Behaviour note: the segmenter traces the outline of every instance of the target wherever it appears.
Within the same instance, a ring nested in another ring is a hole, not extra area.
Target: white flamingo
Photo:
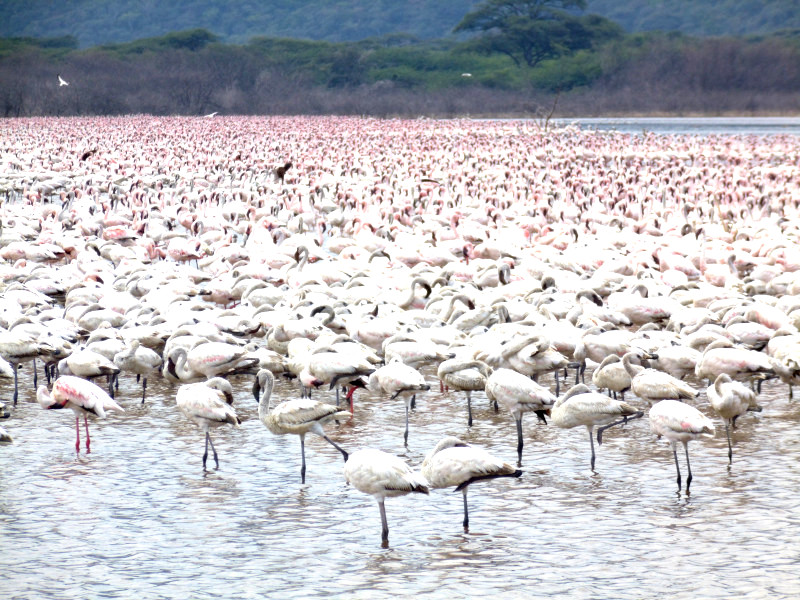
[[[205,449],[203,457],[203,467],[205,471],[208,454],[208,446],[211,445],[216,468],[219,468],[218,457],[209,433],[209,428],[215,428],[227,424],[238,426],[241,422],[232,406],[228,400],[229,394],[232,400],[230,383],[221,378],[213,378],[205,382],[180,385],[176,394],[176,403],[181,412],[203,430],[205,437]]]
[[[145,401],[148,376],[158,373],[162,365],[162,359],[160,355],[149,348],[142,346],[138,338],[131,341],[129,347],[115,355],[113,361],[116,366],[122,371],[133,373],[142,378],[142,404]]]
[[[16,405],[18,398],[18,370],[22,362],[31,361],[40,356],[44,356],[49,355],[55,352],[55,348],[49,344],[43,343],[36,340],[27,335],[12,331],[0,332],[0,355],[12,366],[14,379],[14,383],[13,404]]]
[[[521,471],[493,456],[480,447],[470,445],[455,437],[443,438],[423,461],[421,471],[431,488],[455,487],[455,491],[461,491],[463,495],[464,514],[463,525],[464,531],[468,532],[469,520],[467,494],[469,485],[478,481],[506,477],[521,477]]]
[[[501,404],[511,413],[516,423],[518,442],[517,446],[518,458],[518,465],[521,466],[523,445],[522,426],[522,418],[525,412],[535,412],[540,421],[546,423],[545,415],[552,407],[556,400],[555,396],[546,388],[534,382],[527,377],[510,369],[501,368],[494,371],[487,380],[485,390],[488,398]]]
[[[648,414],[651,430],[658,438],[665,437],[670,443],[675,461],[677,476],[678,491],[681,491],[681,477],[677,454],[676,443],[681,442],[684,446],[687,463],[688,475],[686,481],[686,491],[688,495],[692,476],[688,452],[688,442],[701,437],[713,437],[715,433],[713,422],[695,408],[689,405],[676,400],[661,400],[651,408]]]
[[[472,426],[472,419],[471,396],[472,392],[485,389],[487,378],[491,372],[491,368],[484,362],[475,360],[466,360],[462,358],[453,358],[441,362],[437,371],[437,375],[444,385],[457,390],[466,392],[468,415],[468,426]]]
[[[573,428],[581,425],[585,426],[589,434],[591,449],[591,470],[595,467],[595,454],[593,434],[594,427],[598,427],[597,436],[598,444],[602,444],[602,435],[605,430],[619,424],[626,423],[631,419],[641,418],[643,413],[627,403],[613,399],[601,393],[592,391],[584,384],[575,385],[563,396],[556,401],[550,412],[551,418],[551,423],[561,428]]]
[[[592,375],[592,383],[599,389],[606,389],[613,393],[615,399],[617,393],[621,394],[621,400],[624,401],[624,394],[631,388],[631,378],[621,361],[618,355],[613,354],[606,357],[594,371]]]
[[[389,532],[384,503],[385,498],[396,497],[412,493],[429,494],[427,482],[421,474],[413,471],[400,457],[375,449],[363,449],[353,453],[346,461],[344,468],[344,476],[347,483],[352,485],[363,493],[371,495],[376,499],[380,510],[382,529],[382,547],[388,547],[388,536]]]
[[[398,357],[394,360],[376,370],[369,376],[368,389],[389,395],[393,399],[400,396],[404,398],[405,404],[405,420],[404,443],[407,447],[409,427],[409,411],[414,405],[417,391],[428,391],[430,387],[421,373],[412,367],[402,362]]]
[[[639,397],[650,402],[667,399],[684,400],[694,400],[698,392],[688,384],[666,373],[654,369],[632,364],[631,360],[634,355],[641,359],[643,357],[635,352],[628,352],[622,358],[622,363],[631,378],[631,390]],[[652,356],[657,359],[656,355],[648,355],[644,358]]]
[[[717,377],[713,385],[707,388],[707,397],[713,409],[724,420],[728,446],[729,464],[732,460],[731,429],[735,428],[736,419],[749,411],[759,412],[763,409],[756,403],[756,393],[741,383],[733,380],[727,373],[721,373]]]
[[[353,396],[357,387],[366,387],[366,382],[363,378],[374,372],[374,367],[362,354],[354,352],[343,352],[335,351],[328,347],[324,346],[312,351],[308,357],[307,370],[313,378],[325,383],[329,383],[331,389],[336,388],[337,407],[339,400],[339,396],[337,384],[341,382],[350,387],[346,394],[346,399],[350,404],[350,411],[353,412]]]
[[[305,457],[305,435],[310,432],[320,436],[341,452],[346,462],[348,458],[348,453],[331,440],[324,432],[323,425],[332,420],[343,419],[353,416],[350,412],[343,411],[332,405],[305,398],[289,400],[273,407],[271,401],[271,396],[274,383],[274,376],[269,370],[261,369],[257,375],[253,389],[254,396],[259,403],[258,413],[260,419],[270,432],[276,435],[293,434],[300,436],[301,444],[302,463],[301,470],[301,483],[305,483],[306,462]]]
[[[106,411],[125,412],[108,394],[95,384],[87,380],[73,376],[65,375],[60,377],[55,381],[51,392],[42,384],[37,390],[37,400],[44,409],[58,409],[69,408],[73,410],[76,418],[76,452],[80,451],[79,417],[83,415],[86,435],[86,452],[90,453],[90,439],[87,418],[89,414],[105,419]]]

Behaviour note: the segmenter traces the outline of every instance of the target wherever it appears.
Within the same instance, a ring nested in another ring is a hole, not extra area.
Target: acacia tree
[[[484,32],[475,45],[481,50],[506,54],[520,67],[523,62],[532,68],[545,59],[557,57],[572,50],[587,46],[587,33],[579,18],[565,11],[572,9],[584,10],[586,4],[585,0],[487,0],[465,16],[453,32],[472,31]]]

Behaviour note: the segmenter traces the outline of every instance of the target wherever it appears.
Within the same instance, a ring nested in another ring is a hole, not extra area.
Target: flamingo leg
[[[415,409],[416,407],[416,394],[413,394],[411,398],[410,407],[411,409]]]
[[[38,386],[38,371],[37,367],[36,358],[34,358],[33,361],[33,386],[35,390]]]
[[[205,450],[202,459],[204,472],[206,469],[206,463],[208,455],[208,446],[210,438],[209,434],[210,433],[206,432],[205,441]]]
[[[354,411],[354,399],[353,397],[356,390],[356,386],[352,386],[348,392],[347,393],[346,398],[349,402],[350,406],[350,412],[353,413]]]
[[[301,469],[301,483],[304,484],[305,482],[306,464],[305,455],[304,434],[300,434],[301,448],[301,454],[302,458]]]
[[[623,417],[623,419],[617,421],[599,428],[598,429],[597,436],[598,444],[601,445],[602,443],[602,435],[604,431],[610,428],[620,424],[626,424],[630,420],[637,419],[643,417],[644,413],[640,411],[632,415]]]
[[[347,462],[349,455],[345,450],[338,445],[326,435],[322,435],[323,439],[324,439],[338,450],[343,456],[345,462]]]
[[[467,390],[469,391],[466,391],[467,400],[468,418],[468,426],[471,427],[473,423],[471,404],[471,391]]]
[[[732,447],[730,431],[729,425],[727,421],[726,421],[725,425],[727,441],[728,443],[728,450],[729,464],[733,463],[732,462]]]
[[[468,486],[462,489],[463,499],[464,511],[463,528],[465,533],[469,533],[469,522],[468,507],[467,496]]]
[[[680,493],[681,487],[681,477],[678,460],[677,453],[675,446],[673,446],[673,452],[676,468],[677,474],[677,478],[678,490]]]
[[[14,377],[14,384],[13,403],[15,407],[17,405],[18,395],[18,372],[19,365],[13,365]]]
[[[215,464],[216,469],[218,469],[219,468],[218,457],[212,441],[208,432],[206,432],[207,439],[211,447]]]
[[[595,463],[596,457],[594,445],[593,433],[592,428],[588,428],[590,441],[591,451],[591,470],[594,471],[595,469]],[[600,431],[598,431],[598,444],[600,444]]]
[[[79,418],[76,414],[76,453],[79,453],[80,449],[80,444],[79,423]]]
[[[84,421],[86,437],[86,450],[87,454],[90,453],[90,438],[88,426],[88,419],[86,415],[84,415]]]
[[[522,462],[523,439],[522,428],[522,415],[519,415],[516,419],[516,423],[518,442],[517,446],[518,458],[518,466],[521,466]]]
[[[383,499],[379,499],[378,502],[381,517],[382,533],[382,547],[387,549],[388,545],[388,536],[389,532],[388,523],[386,515],[384,501]]]
[[[560,382],[559,373],[557,369],[555,372],[556,396],[560,396]]]
[[[686,481],[686,492],[688,496],[689,491],[689,487],[692,480],[692,475],[691,468],[689,460],[688,448],[688,444],[684,443],[685,452],[687,463],[687,467],[688,475]]]
[[[407,442],[409,430],[409,409],[410,401],[407,400],[405,410],[405,423],[404,440],[404,444],[407,448]]]
[[[144,404],[146,395],[147,381],[147,377],[143,377],[142,380],[143,393],[142,396],[142,404]]]

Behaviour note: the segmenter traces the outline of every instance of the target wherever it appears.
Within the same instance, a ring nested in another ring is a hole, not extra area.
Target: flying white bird
[[[70,84],[62,78],[59,73],[59,75],[57,75],[59,83],[59,87],[63,86],[67,86]]]
[[[218,111],[214,111],[214,112],[204,115],[205,118],[212,118],[218,114]]]

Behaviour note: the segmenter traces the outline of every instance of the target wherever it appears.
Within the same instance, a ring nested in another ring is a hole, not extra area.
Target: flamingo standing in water
[[[643,413],[627,403],[613,399],[604,394],[592,391],[584,384],[575,385],[562,397],[558,399],[551,410],[551,422],[559,428],[571,428],[581,425],[585,426],[589,434],[591,449],[591,468],[594,472],[596,456],[594,447],[593,432],[595,426],[599,426],[597,434],[598,444],[602,444],[602,433],[607,429],[619,424],[626,423],[630,419],[642,418]]]
[[[486,387],[487,378],[492,370],[486,363],[476,360],[467,360],[460,358],[453,358],[444,361],[438,366],[437,375],[446,386],[466,392],[468,415],[468,426],[472,426],[473,421],[472,417],[471,398],[472,392],[482,390]]]
[[[523,472],[496,458],[483,449],[466,443],[455,437],[450,436],[442,439],[424,460],[421,469],[423,475],[431,488],[442,488],[455,486],[455,491],[462,491],[464,508],[463,529],[468,533],[469,521],[467,495],[469,485],[478,481],[506,477],[520,477]]]
[[[209,445],[210,443],[216,468],[219,468],[218,456],[210,438],[209,429],[214,428],[227,424],[238,426],[241,422],[227,398],[232,398],[230,383],[222,378],[213,378],[205,382],[186,384],[179,387],[176,396],[176,404],[183,414],[201,428],[205,435],[205,450],[202,460],[205,471]]]
[[[90,453],[90,440],[87,416],[91,414],[101,418],[105,417],[107,411],[126,412],[108,394],[95,384],[89,381],[78,377],[65,375],[58,378],[53,385],[52,392],[48,391],[47,386],[41,385],[37,390],[37,400],[44,409],[56,409],[71,408],[75,414],[76,420],[76,452],[80,451],[79,417],[83,414],[86,434],[86,452]]]
[[[414,368],[404,363],[400,359],[396,358],[387,364],[374,371],[369,377],[368,389],[381,392],[391,395],[392,399],[403,396],[405,401],[405,420],[404,443],[407,447],[409,427],[409,411],[414,405],[417,391],[426,391],[431,388],[425,381],[424,376]]]
[[[487,380],[485,389],[488,398],[505,406],[514,418],[516,423],[518,442],[517,446],[518,456],[518,466],[521,466],[523,445],[522,426],[522,418],[525,412],[535,412],[540,421],[546,422],[545,414],[549,411],[557,399],[548,389],[534,382],[522,374],[510,369],[501,368],[494,371]]]
[[[736,419],[749,411],[759,412],[763,409],[756,403],[756,393],[741,383],[733,380],[727,373],[721,373],[717,377],[713,385],[707,388],[707,397],[714,411],[721,416],[724,421],[728,445],[729,463],[732,463],[731,429],[735,428]]]
[[[649,412],[649,418],[651,430],[658,438],[665,437],[671,444],[675,461],[677,476],[678,491],[681,491],[681,477],[677,454],[676,443],[680,442],[684,445],[687,463],[688,476],[686,480],[686,493],[688,494],[692,476],[688,452],[688,442],[704,436],[714,437],[715,431],[713,423],[698,410],[692,406],[676,400],[662,400],[653,405]]]
[[[344,474],[346,482],[362,492],[373,496],[379,505],[382,527],[382,547],[388,547],[388,524],[386,516],[384,501],[386,497],[395,497],[412,493],[418,493],[429,494],[428,484],[422,475],[411,470],[409,466],[400,458],[382,451],[373,449],[364,449],[353,453],[346,461],[344,468]]]
[[[299,435],[301,442],[302,465],[301,470],[301,483],[305,483],[305,476],[306,468],[304,439],[306,434],[310,432],[320,436],[341,452],[345,460],[348,461],[348,453],[327,436],[323,429],[323,425],[332,420],[348,418],[352,416],[351,412],[341,410],[333,405],[305,398],[289,400],[273,407],[271,403],[271,396],[274,385],[274,376],[268,369],[262,369],[258,372],[253,389],[254,396],[259,403],[258,413],[260,419],[270,432],[277,435],[283,435],[288,433]]]

